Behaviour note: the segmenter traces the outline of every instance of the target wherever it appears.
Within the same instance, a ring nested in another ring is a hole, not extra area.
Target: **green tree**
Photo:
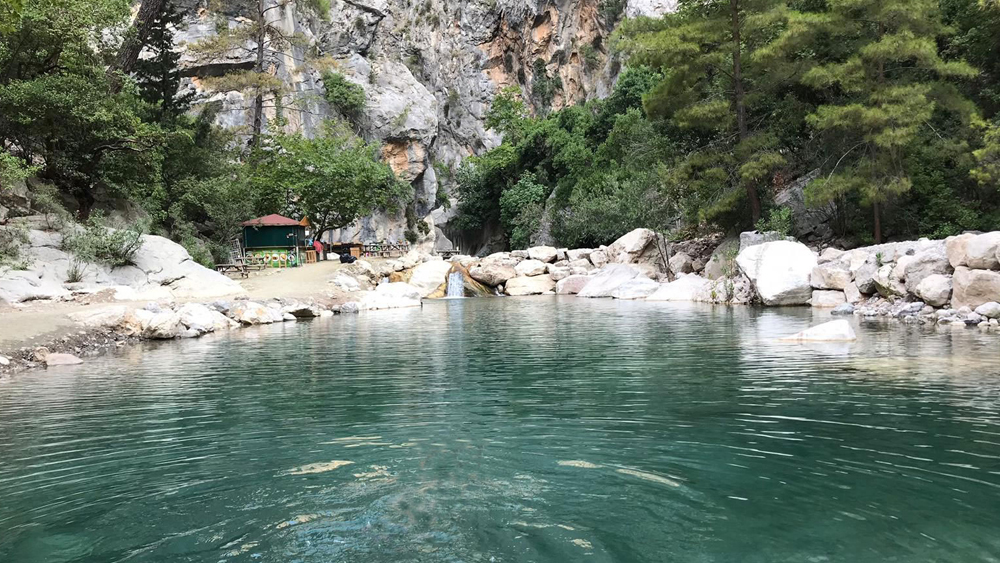
[[[366,100],[364,88],[347,80],[342,74],[332,71],[325,71],[322,75],[325,91],[325,99],[334,109],[350,120],[356,121],[365,110]]]
[[[405,199],[408,187],[397,179],[391,168],[378,160],[376,148],[342,128],[329,124],[324,134],[312,139],[299,135],[281,135],[274,138],[275,151],[257,168],[257,183],[269,183],[293,195],[294,203],[301,215],[308,217],[317,237],[329,230],[345,227],[378,208],[395,208]]]
[[[276,25],[267,20],[273,10],[282,10],[291,0],[279,0],[268,6],[265,0],[238,0],[227,4],[227,8],[234,8],[248,18],[233,27],[227,26],[219,30],[216,35],[202,40],[190,46],[190,51],[205,63],[229,57],[239,57],[247,52],[252,58],[252,68],[248,70],[234,69],[220,76],[205,77],[204,84],[215,91],[240,91],[253,99],[251,108],[252,114],[249,146],[254,150],[259,149],[263,127],[265,95],[273,97],[278,106],[286,91],[280,78],[269,72],[265,64],[269,56],[275,55],[290,44],[302,42],[300,37],[287,35]]]
[[[949,80],[975,77],[976,70],[961,60],[945,61],[939,53],[937,41],[946,31],[940,20],[936,2],[929,0],[828,0],[828,10],[821,13],[792,14],[792,22],[807,24],[790,26],[797,42],[804,38],[838,46],[838,51],[805,72],[801,81],[810,87],[830,93],[835,101],[820,106],[807,120],[819,132],[831,132],[848,144],[846,150],[834,157],[825,177],[809,185],[807,197],[812,204],[831,202],[847,194],[858,193],[862,204],[872,206],[874,240],[879,243],[883,237],[881,208],[887,201],[911,189],[912,181],[905,160],[922,135],[935,135],[931,123],[936,111],[955,110],[969,119],[974,112]]]
[[[176,7],[173,1],[168,0],[161,11],[151,21],[145,45],[149,56],[135,62],[135,77],[139,90],[139,95],[148,103],[155,108],[155,119],[162,122],[172,119],[187,111],[194,96],[193,92],[178,95],[182,76],[179,64],[181,53],[174,50],[174,30],[183,23],[183,15]]]
[[[732,155],[738,158],[713,158],[718,165],[702,169],[697,166],[687,168],[698,175],[703,170],[713,178],[721,174],[727,178],[724,182],[705,182],[705,177],[674,178],[683,183],[696,182],[717,190],[713,198],[735,204],[737,200],[725,191],[741,190],[749,208],[749,223],[756,223],[762,212],[760,191],[771,173],[785,161],[772,142],[763,142],[758,124],[767,125],[766,116],[755,115],[754,101],[766,98],[765,86],[775,92],[782,84],[773,77],[766,83],[767,69],[755,64],[754,55],[772,39],[778,15],[777,0],[681,0],[679,10],[658,20],[640,18],[626,22],[618,31],[618,46],[631,56],[630,63],[645,64],[662,71],[663,79],[644,98],[644,106],[650,117],[671,119],[679,128],[697,132],[703,136],[690,157],[704,162],[707,151],[712,156]]]

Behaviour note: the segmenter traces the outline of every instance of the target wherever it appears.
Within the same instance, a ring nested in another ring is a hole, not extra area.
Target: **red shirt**
[[[323,249],[323,245],[321,241],[317,240],[315,240],[314,239],[313,246],[317,253],[322,253]]]

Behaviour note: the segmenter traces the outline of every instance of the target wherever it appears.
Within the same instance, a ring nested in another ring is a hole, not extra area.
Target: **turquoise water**
[[[451,300],[429,303],[421,310],[391,311],[244,330],[197,340],[140,347],[78,366],[29,373],[0,384],[0,561],[7,562],[512,562],[774,562],[999,561],[1000,542],[1000,337],[976,333],[861,326],[858,344],[807,347],[774,340],[818,321],[808,309],[760,310],[542,297]]]

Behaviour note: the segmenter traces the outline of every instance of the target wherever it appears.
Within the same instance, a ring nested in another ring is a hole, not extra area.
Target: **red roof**
[[[300,222],[293,219],[276,214],[271,214],[269,215],[246,221],[241,224],[244,226],[252,226],[256,227],[263,226],[299,226]]]

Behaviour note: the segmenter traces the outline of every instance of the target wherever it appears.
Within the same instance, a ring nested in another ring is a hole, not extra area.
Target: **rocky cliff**
[[[462,159],[497,145],[501,139],[482,124],[493,96],[503,87],[518,86],[537,113],[606,95],[613,84],[621,63],[608,54],[607,41],[618,15],[658,15],[675,8],[676,0],[520,0],[331,0],[327,14],[314,7],[323,3],[302,1],[278,6],[278,0],[269,0],[268,21],[298,41],[268,55],[265,68],[282,79],[289,93],[278,103],[268,100],[265,118],[273,131],[280,106],[287,130],[314,133],[321,122],[337,114],[323,99],[324,89],[318,59],[364,89],[368,109],[354,121],[359,133],[382,146],[383,156],[400,177],[413,184],[415,196],[410,218],[423,218],[432,228],[424,242],[445,250],[452,245],[441,228],[451,214],[439,204],[452,194],[452,177]],[[238,92],[210,92],[202,87],[202,78],[252,64],[251,52],[237,53],[225,60],[200,61],[190,54],[189,45],[216,33],[221,25],[235,26],[247,16],[234,7],[201,1],[181,0],[186,22],[175,38],[188,79],[185,86],[198,92],[198,103],[221,102],[220,123],[229,127],[247,126],[250,121],[250,100]],[[402,211],[395,216],[376,215],[333,235],[340,239],[402,239],[407,221]]]

